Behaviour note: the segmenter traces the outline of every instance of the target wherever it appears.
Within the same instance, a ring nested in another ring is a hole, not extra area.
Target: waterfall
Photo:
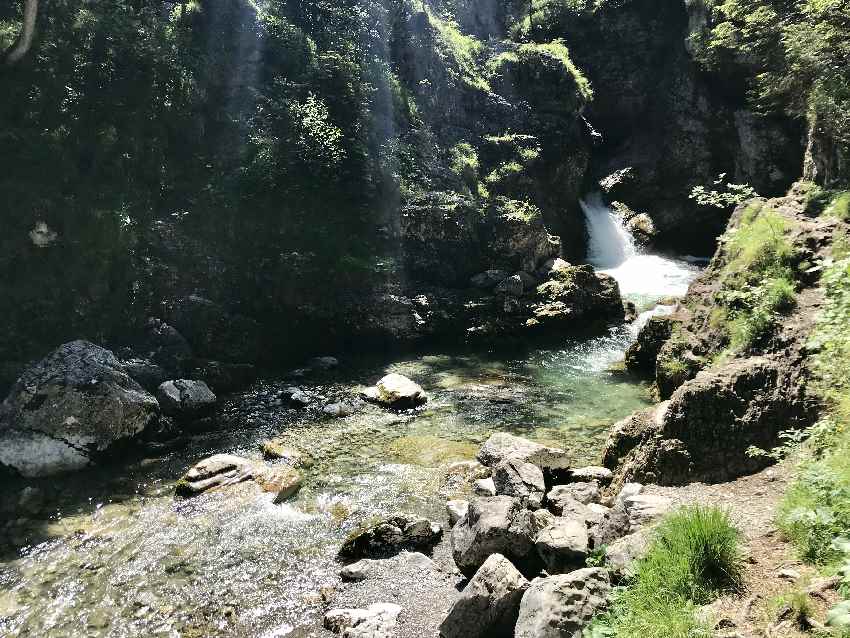
[[[580,204],[586,218],[589,236],[588,261],[598,269],[616,268],[635,256],[637,252],[633,238],[619,217],[612,212],[604,203],[599,193],[592,193],[584,200],[580,200]]]
[[[589,237],[588,262],[600,272],[610,275],[618,281],[623,296],[641,303],[654,302],[668,296],[683,296],[699,269],[682,259],[644,253],[637,248],[632,237],[620,218],[605,205],[599,193],[592,193],[580,202],[586,220]]]

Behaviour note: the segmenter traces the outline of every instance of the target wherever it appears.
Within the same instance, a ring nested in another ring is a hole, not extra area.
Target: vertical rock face
[[[86,341],[74,341],[63,345],[24,373],[15,385],[0,409],[0,464],[11,467],[24,476],[41,476],[85,467],[116,443],[127,440],[139,434],[158,417],[159,410],[157,401],[127,374],[111,352]]]

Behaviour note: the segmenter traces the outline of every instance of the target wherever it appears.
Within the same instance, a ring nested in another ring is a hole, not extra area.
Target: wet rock
[[[649,546],[649,533],[645,530],[638,531],[613,541],[605,546],[606,565],[618,578],[630,578],[633,574],[633,568],[635,561],[643,557]]]
[[[309,361],[309,367],[312,369],[326,371],[338,367],[339,361],[336,357],[330,356],[323,356],[319,357],[315,357]]]
[[[429,549],[439,541],[443,533],[442,527],[424,518],[406,514],[396,514],[374,522],[352,532],[339,551],[339,556],[349,559],[355,559],[365,557],[384,557],[396,554],[405,549]]]
[[[193,356],[191,346],[181,333],[174,327],[156,317],[151,317],[146,320],[143,338],[136,348],[146,359],[163,368],[167,374],[184,374],[187,365]]]
[[[542,470],[537,466],[515,458],[508,458],[495,465],[493,469],[493,480],[496,494],[518,497],[531,509],[540,509],[545,489],[544,479]]]
[[[660,350],[666,341],[671,338],[674,321],[670,316],[659,315],[651,317],[641,329],[636,340],[627,350],[625,359],[627,370],[647,372],[655,374],[656,364]]]
[[[541,468],[569,468],[569,454],[563,450],[547,447],[535,442],[505,433],[495,433],[482,446],[477,456],[478,460],[485,466],[493,467],[505,459],[515,459],[536,465]]]
[[[427,396],[421,387],[410,379],[400,374],[392,373],[382,378],[375,386],[364,391],[363,396],[367,400],[395,409],[406,409],[416,407],[427,402]]]
[[[285,464],[295,468],[309,467],[312,463],[309,455],[293,448],[288,447],[284,442],[276,439],[262,442],[259,446],[265,460],[281,460]]]
[[[571,267],[571,264],[560,257],[556,257],[545,262],[544,264],[537,272],[541,279],[546,280],[553,278],[560,271],[566,270]]]
[[[149,392],[155,392],[160,385],[167,380],[169,375],[163,367],[147,359],[133,358],[132,359],[122,360],[121,364],[129,376],[130,376]]]
[[[564,508],[557,503],[565,498],[571,498],[585,505],[595,501],[600,497],[600,488],[598,483],[593,482],[579,482],[566,485],[561,485],[553,487],[547,495],[547,499],[550,503],[554,503],[556,508]]]
[[[529,583],[507,558],[499,554],[492,554],[477,571],[457,600],[440,626],[440,638],[512,638],[521,599]]]
[[[518,638],[580,638],[583,628],[587,626],[595,614],[605,610],[610,593],[610,585],[608,573],[604,569],[594,568],[585,568],[566,574],[535,579],[523,596],[514,636]]]
[[[487,290],[492,290],[510,276],[510,273],[502,270],[492,269],[472,277],[471,282],[472,286]]]
[[[496,496],[496,487],[493,478],[485,478],[476,480],[473,484],[473,493],[479,496],[489,497]]]
[[[325,628],[345,638],[390,638],[394,635],[398,617],[402,610],[400,606],[389,603],[375,603],[364,609],[335,609],[328,612],[324,617],[323,623]]]
[[[269,467],[259,462],[228,454],[216,454],[199,462],[187,471],[176,484],[175,491],[177,495],[188,497],[197,495],[209,490],[235,485],[247,481],[254,481],[266,491],[278,492],[274,502],[280,502],[297,492],[301,485],[301,475],[292,468],[286,466],[274,468]]]
[[[129,376],[112,353],[87,341],[76,341],[65,344],[23,373],[0,408],[0,466],[4,465],[27,477],[41,476],[82,468],[94,462],[117,443],[128,440],[140,434],[157,420],[159,409],[156,400]]]
[[[467,515],[456,524],[452,531],[451,540],[454,560],[461,571],[467,574],[471,574],[484,563],[488,556],[495,553],[503,554],[513,560],[521,560],[527,557],[532,550],[533,542],[531,535],[531,514],[520,500],[507,496],[472,499],[470,503]]]
[[[638,184],[637,173],[633,167],[629,166],[613,172],[599,181],[599,185],[602,193],[610,204],[616,201],[629,201],[635,199],[635,191],[639,188]]]
[[[585,520],[557,517],[552,523],[538,533],[535,539],[535,545],[537,552],[545,564],[547,569],[551,573],[563,573],[584,564],[589,551],[589,537]]]
[[[232,363],[209,360],[195,360],[191,372],[191,377],[205,382],[214,393],[227,393],[239,390],[247,386],[257,378],[257,370],[254,365],[245,363]]]
[[[466,516],[469,506],[469,502],[465,500],[451,500],[446,503],[446,508],[450,526],[452,527],[460,520]]]
[[[157,390],[157,399],[164,414],[179,419],[191,419],[203,417],[213,411],[217,400],[216,396],[203,381],[197,381],[181,379],[163,382]]]
[[[341,402],[337,402],[324,406],[323,413],[329,416],[337,418],[343,418],[352,415],[355,410],[353,406],[347,403]]]

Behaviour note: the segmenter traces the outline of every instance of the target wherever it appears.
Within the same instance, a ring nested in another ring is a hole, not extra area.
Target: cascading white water
[[[586,219],[589,236],[588,262],[600,272],[611,275],[618,281],[622,295],[642,303],[654,301],[670,296],[683,296],[699,270],[693,265],[683,260],[642,253],[635,245],[633,238],[618,216],[607,207],[598,193],[594,193],[579,201]]]

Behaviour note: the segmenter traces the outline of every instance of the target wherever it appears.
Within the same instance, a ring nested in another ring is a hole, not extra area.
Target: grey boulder
[[[363,557],[385,557],[394,555],[405,549],[428,549],[439,541],[443,533],[442,526],[421,517],[399,513],[379,520],[353,532],[339,550],[339,555],[344,558],[355,559]]]
[[[74,341],[63,345],[23,373],[0,408],[0,463],[27,477],[36,477],[80,469],[95,462],[116,443],[129,440],[141,433],[158,419],[159,408],[156,400],[130,377],[111,352],[87,341]]]
[[[401,612],[401,607],[391,603],[375,603],[364,609],[335,609],[326,613],[323,624],[325,628],[345,638],[390,638],[394,636],[398,617]]]
[[[205,382],[184,379],[165,381],[158,387],[156,395],[163,413],[170,417],[190,419],[205,416],[214,410],[217,398]]]
[[[519,497],[530,509],[540,509],[545,489],[544,477],[541,469],[535,465],[515,458],[508,458],[498,463],[493,469],[493,480],[497,494]]]
[[[496,496],[487,498],[477,498],[470,502],[467,515],[456,524],[452,531],[451,540],[454,560],[461,571],[467,574],[472,574],[482,565],[491,554],[499,553],[516,560],[521,560],[528,556],[533,547],[533,540],[531,536],[531,513],[519,499],[507,496]]]
[[[507,558],[499,554],[493,554],[486,560],[466,586],[440,626],[440,637],[445,638],[512,638],[521,599],[529,583]]]
[[[577,519],[558,517],[538,533],[535,540],[535,546],[549,573],[562,573],[576,568],[584,563],[589,551],[589,536],[585,521]]]
[[[493,467],[505,459],[515,459],[536,465],[543,469],[569,469],[569,455],[566,451],[545,446],[541,444],[505,433],[495,433],[483,444],[477,456],[478,460],[485,466]]]

